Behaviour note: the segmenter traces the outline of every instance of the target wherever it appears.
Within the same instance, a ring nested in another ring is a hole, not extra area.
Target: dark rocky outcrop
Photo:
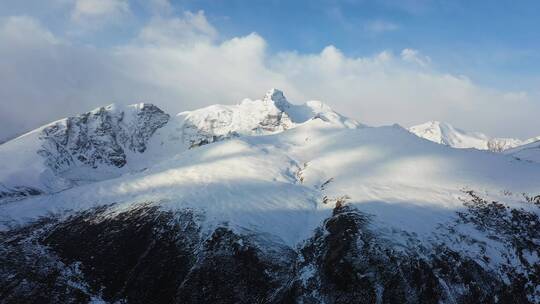
[[[296,256],[295,252],[291,249],[279,244],[266,244],[262,247],[248,237],[238,235],[226,228],[221,227],[215,230],[209,239],[205,241],[197,264],[192,270],[178,290],[177,303],[270,303],[276,301],[285,288],[285,283],[291,277],[292,263]],[[274,249],[267,251],[263,248],[269,245]]]
[[[532,302],[528,296],[534,294],[532,287],[540,283],[535,269],[531,269],[529,277],[518,274],[509,269],[499,273],[486,269],[483,262],[471,258],[464,252],[458,252],[443,244],[436,244],[429,250],[421,246],[413,246],[399,250],[388,241],[376,235],[369,227],[369,218],[364,214],[346,205],[336,206],[333,215],[300,250],[300,257],[297,264],[298,274],[288,296],[288,303],[318,303],[322,300],[326,303],[527,303]],[[539,245],[534,245],[536,251]]]
[[[151,204],[142,204],[130,210],[116,213],[113,207],[107,206],[79,213],[64,219],[52,217],[41,220],[28,226],[0,234],[1,247],[0,268],[0,303],[86,303],[93,298],[116,303],[264,303],[273,300],[285,281],[290,277],[291,265],[295,258],[295,251],[283,245],[270,243],[260,244],[256,237],[238,235],[225,227],[218,228],[208,237],[202,237],[199,225],[202,215],[188,209],[178,212],[163,211]]]

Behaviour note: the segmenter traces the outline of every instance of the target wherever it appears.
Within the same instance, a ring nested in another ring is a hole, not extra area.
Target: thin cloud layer
[[[405,49],[395,55],[390,51],[363,57],[349,57],[333,46],[328,46],[318,53],[302,54],[294,52],[269,53],[266,40],[256,33],[224,40],[202,12],[186,12],[180,17],[154,16],[128,44],[107,48],[81,46],[57,37],[31,17],[9,17],[0,23],[0,57],[0,78],[4,84],[0,91],[0,139],[15,135],[49,121],[113,102],[132,103],[143,101],[153,102],[170,112],[178,112],[217,103],[235,103],[245,97],[258,98],[270,87],[280,87],[293,102],[302,102],[308,99],[320,99],[340,111],[365,123],[374,125],[396,123],[407,125],[433,120],[448,121],[466,129],[483,131],[493,135],[526,137],[536,135],[540,129],[540,122],[534,116],[540,109],[526,92],[505,92],[478,86],[465,77],[437,71],[428,57],[413,49]]]
[[[394,23],[382,20],[374,20],[367,23],[366,22],[365,28],[367,31],[375,33],[381,33],[386,32],[395,31],[399,29],[398,25]]]
[[[73,21],[86,26],[96,26],[97,24],[101,24],[105,22],[110,22],[123,16],[130,13],[130,8],[127,0],[75,0],[72,12],[71,13],[71,18]]]
[[[206,19],[203,12],[200,11],[196,13],[184,12],[183,17],[165,18],[158,16],[154,17],[140,32],[137,39],[143,44],[149,44],[162,47],[173,46],[177,46],[185,44],[191,44],[195,42],[204,42],[209,43],[215,40],[218,35],[217,31]]]

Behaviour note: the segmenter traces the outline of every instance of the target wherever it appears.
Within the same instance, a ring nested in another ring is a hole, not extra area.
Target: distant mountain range
[[[489,150],[495,152],[500,152],[523,145],[538,141],[540,140],[540,136],[524,140],[513,138],[492,138],[480,132],[469,132],[456,128],[450,124],[444,122],[434,121],[431,121],[418,125],[409,128],[409,131],[421,137],[437,143],[447,145],[456,148],[473,148],[481,150]]]
[[[521,159],[535,161],[540,160],[540,136],[524,140],[513,138],[492,138],[480,132],[469,132],[456,128],[448,123],[436,121],[430,121],[425,123],[418,125],[409,128],[409,131],[420,137],[434,142],[456,148],[472,148],[482,150],[488,150],[494,152],[500,152],[512,155]],[[521,152],[524,148],[528,152]]]

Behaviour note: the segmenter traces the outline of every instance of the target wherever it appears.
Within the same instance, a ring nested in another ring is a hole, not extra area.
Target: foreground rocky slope
[[[0,303],[394,303],[537,303],[540,299],[540,187],[540,164],[509,156],[470,149],[455,149],[420,139],[399,126],[369,128],[341,116],[317,101],[298,106],[288,103],[281,92],[273,90],[261,100],[245,101],[235,106],[215,106],[174,116],[161,126],[166,114],[152,110],[151,128],[142,152],[121,138],[88,126],[80,128],[106,143],[116,142],[126,156],[126,163],[119,167],[96,158],[96,167],[82,162],[68,169],[72,175],[46,167],[53,181],[68,180],[67,187],[55,193],[44,187],[41,192],[0,203]],[[3,153],[37,137],[43,129],[3,146]],[[11,177],[26,173],[21,166]],[[118,134],[123,132],[115,127],[106,129]],[[42,163],[45,158],[33,150]]]
[[[399,247],[373,231],[369,215],[345,204],[336,205],[331,216],[315,230],[313,236],[294,248],[269,240],[263,235],[251,232],[239,234],[225,226],[219,227],[207,235],[202,234],[201,222],[203,215],[192,210],[162,211],[157,204],[146,203],[133,206],[129,211],[115,212],[105,206],[78,213],[65,218],[48,217],[24,227],[1,233],[0,266],[0,295],[3,303],[83,303],[94,301],[141,303],[424,303],[534,303],[539,296],[540,266],[529,258],[540,255],[540,220],[535,213],[505,207],[503,203],[486,201],[472,192],[466,192],[464,201],[467,208],[456,221],[436,231],[442,236],[429,244],[423,243],[413,235],[408,236],[409,245]],[[457,250],[453,246],[485,246],[483,240],[456,232],[456,226],[472,223],[478,231],[488,230],[490,237],[504,239],[508,254],[518,257],[515,261],[509,260],[497,270],[485,266],[491,262],[485,252],[478,252],[476,256]],[[530,202],[540,208],[540,196]],[[445,238],[453,238],[451,245],[441,242]]]

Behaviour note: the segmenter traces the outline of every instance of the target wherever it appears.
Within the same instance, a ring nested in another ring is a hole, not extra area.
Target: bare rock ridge
[[[45,160],[47,166],[57,172],[62,172],[72,167],[78,167],[82,166],[94,168],[105,166],[123,167],[126,163],[128,153],[143,153],[147,148],[147,142],[156,130],[164,126],[171,117],[154,105],[142,103],[128,107],[124,109],[119,109],[114,105],[99,108],[90,112],[74,117],[67,118],[48,126],[44,128],[40,137],[42,141],[42,148],[38,152]]]

